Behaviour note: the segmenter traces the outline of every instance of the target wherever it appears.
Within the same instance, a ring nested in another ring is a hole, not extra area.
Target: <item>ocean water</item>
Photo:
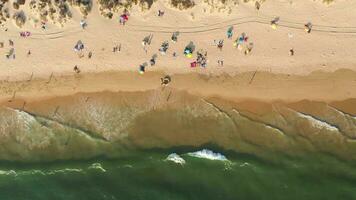
[[[274,104],[250,102],[231,103],[218,99],[206,99],[177,92],[167,101],[168,94],[158,91],[150,91],[143,93],[115,93],[79,94],[26,105],[26,109],[11,107],[0,107],[0,200],[176,200],[335,200],[356,200],[356,117],[343,109],[321,102],[304,102],[292,104]]]
[[[319,154],[313,154],[301,157],[289,157],[277,155],[269,159],[262,159],[252,155],[229,152],[214,151],[198,149],[178,149],[166,149],[139,151],[131,152],[121,158],[115,159],[100,158],[88,160],[70,161],[30,164],[22,164],[18,162],[1,162],[0,167],[0,200],[82,200],[100,199],[140,200],[208,200],[269,199],[273,200],[280,199],[287,199],[292,200],[307,199],[316,200],[356,199],[356,166],[354,162],[338,160],[330,156]],[[184,163],[175,162],[171,159],[166,159],[169,155],[178,157],[184,160]]]

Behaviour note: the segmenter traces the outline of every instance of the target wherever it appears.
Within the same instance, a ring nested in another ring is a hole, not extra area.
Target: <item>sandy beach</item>
[[[234,200],[238,199],[313,200],[356,199],[356,0],[93,0],[0,0],[0,200],[79,200],[138,200]]]
[[[0,88],[0,100],[4,113],[2,130],[4,139],[11,136],[9,129],[19,128],[19,138],[14,139],[26,148],[45,149],[51,144],[44,140],[34,141],[25,137],[17,123],[27,119],[36,124],[42,124],[38,135],[44,134],[55,141],[60,140],[56,134],[49,136],[42,126],[56,132],[58,127],[76,132],[83,132],[89,137],[88,148],[93,144],[102,146],[86,156],[95,156],[118,142],[148,148],[187,145],[199,146],[208,143],[216,143],[225,148],[250,153],[262,152],[260,147],[283,151],[323,151],[345,158],[352,158],[355,123],[356,74],[355,69],[356,23],[350,19],[356,18],[354,10],[356,3],[349,1],[334,2],[327,4],[320,1],[279,1],[264,1],[257,11],[255,1],[245,3],[229,1],[223,3],[210,1],[196,2],[193,7],[181,10],[172,6],[171,2],[155,1],[148,10],[144,3],[127,7],[127,20],[124,26],[119,20],[125,8],[119,7],[113,12],[103,9],[100,2],[92,2],[90,11],[85,18],[76,6],[69,6],[64,18],[58,17],[43,23],[36,19],[38,12],[29,6],[38,5],[28,2],[20,6],[26,16],[26,22],[20,27],[11,19],[4,22],[1,28],[0,41],[4,44],[0,51]],[[12,159],[41,160],[37,150],[24,153],[19,149],[19,155]],[[196,122],[196,126],[187,125],[171,115],[176,112]],[[156,129],[165,117],[169,119],[165,127],[176,127],[168,134],[166,129]],[[185,48],[192,41],[195,47],[190,58],[184,54]],[[199,60],[197,52],[203,52],[204,66],[195,66]],[[65,149],[60,151],[58,158],[72,158]],[[231,135],[220,140],[216,134],[225,130]],[[246,122],[246,127],[232,126],[229,121]],[[3,159],[11,159],[12,149],[5,149]],[[203,135],[204,123],[211,123],[211,131]],[[274,132],[282,133],[284,139],[270,135],[270,126]],[[161,78],[168,75],[170,81],[166,86],[161,84]],[[150,44],[142,45],[144,37],[152,36]],[[179,34],[176,42],[171,41],[171,36],[177,30]],[[313,137],[319,131],[324,132],[326,138]],[[103,144],[96,144],[97,137],[111,145]],[[119,121],[108,124],[111,115]],[[162,54],[161,45],[166,41],[167,47]],[[232,38],[227,38],[227,31],[231,27]],[[306,23],[310,23],[310,33],[305,31]],[[149,64],[151,57],[156,54],[154,64]],[[111,107],[120,114],[113,114],[107,107]],[[113,14],[112,19],[104,18],[107,13]],[[141,64],[145,68],[144,73],[139,73]],[[253,130],[261,133],[244,135]],[[219,49],[217,41],[225,40]],[[229,137],[235,138],[235,142],[230,143]],[[19,11],[10,7],[10,13]],[[158,10],[165,13],[157,17]],[[38,130],[30,126],[30,132]],[[241,145],[240,140],[250,143]],[[132,114],[126,108],[134,109]],[[42,159],[49,159],[47,153]],[[219,118],[226,115],[228,120]],[[237,48],[235,40],[240,42]],[[199,132],[196,137],[194,130]]]
[[[138,71],[139,65],[149,60],[153,54],[158,54],[157,62],[154,67],[148,67],[147,71],[163,71],[168,74],[193,72],[219,74],[223,73],[234,74],[254,70],[276,73],[305,75],[318,70],[331,72],[341,68],[355,70],[355,58],[354,60],[356,26],[352,19],[356,17],[353,9],[356,5],[350,1],[342,1],[329,4],[325,4],[319,1],[301,1],[264,1],[259,11],[255,9],[254,2],[246,3],[238,2],[233,7],[227,1],[226,5],[215,4],[214,8],[205,2],[197,2],[193,8],[185,10],[179,10],[171,7],[169,2],[161,1],[154,2],[150,10],[140,11],[141,7],[137,5],[129,9],[130,17],[125,26],[119,25],[119,17],[123,9],[119,10],[112,19],[106,19],[100,15],[97,2],[93,2],[93,8],[86,18],[87,26],[83,31],[80,25],[80,20],[84,18],[75,7],[71,9],[72,17],[62,27],[48,22],[44,31],[39,23],[34,25],[35,14],[28,8],[28,1],[18,10],[24,10],[27,18],[26,22],[22,28],[17,27],[10,18],[1,28],[0,41],[6,44],[0,50],[0,54],[4,55],[0,57],[1,68],[0,76],[2,80],[23,80],[29,78],[33,72],[33,77],[48,77],[52,74],[61,75],[73,73],[73,68],[76,64],[83,73],[109,71]],[[202,49],[208,52],[208,66],[204,69],[190,68],[191,59],[186,58],[183,54],[184,47],[191,41],[195,42],[196,50]],[[249,42],[253,43],[251,54],[247,55],[233,47],[233,41],[243,32],[247,34]],[[158,50],[164,40],[170,41],[171,34],[176,31],[180,32],[177,43],[171,42],[166,55],[159,55]],[[84,43],[83,57],[79,58],[77,53],[72,50],[79,39]],[[6,59],[5,54],[11,48],[8,44],[9,39],[13,40],[16,59]],[[142,46],[142,41],[148,34],[153,34],[152,44],[147,47],[147,53]],[[234,26],[233,39],[226,39],[226,31],[229,26]],[[214,45],[214,40],[224,39],[224,46],[221,51]],[[270,22],[276,17],[280,18],[276,31],[270,27]],[[313,24],[312,32],[309,34],[304,31],[304,24],[309,22]],[[24,39],[18,34],[22,31],[29,31],[32,35]],[[115,45],[121,45],[121,52],[111,52]],[[158,18],[157,13],[160,8],[165,11],[164,16]],[[219,66],[216,60],[224,60],[224,67]],[[294,56],[289,55],[290,48],[294,50]],[[93,55],[91,59],[86,58],[90,51]],[[11,13],[17,11],[8,6]],[[32,55],[26,56],[30,49]],[[176,51],[177,57],[171,55]]]
[[[354,77],[355,63],[354,59],[356,26],[351,19],[355,18],[353,10],[355,2],[343,1],[327,4],[317,1],[298,2],[294,1],[267,1],[262,4],[260,9],[256,10],[254,2],[227,2],[223,4],[207,2],[196,2],[194,7],[184,10],[173,8],[169,2],[159,1],[153,3],[151,8],[143,10],[143,5],[134,5],[129,9],[130,17],[125,26],[120,25],[118,18],[123,9],[117,11],[112,19],[105,19],[99,12],[98,2],[93,2],[91,11],[86,18],[87,27],[82,29],[79,22],[84,17],[75,6],[71,10],[71,18],[60,26],[47,21],[45,30],[38,24],[34,23],[36,16],[29,8],[28,1],[18,10],[24,10],[27,18],[26,23],[20,28],[15,25],[11,19],[5,22],[1,28],[0,41],[5,45],[0,50],[0,76],[3,82],[1,99],[9,98],[16,92],[18,96],[37,96],[66,95],[78,92],[96,92],[104,90],[123,91],[153,89],[159,87],[159,78],[165,74],[177,76],[178,80],[172,82],[179,89],[212,95],[218,95],[235,98],[252,98],[272,100],[284,99],[289,100],[300,100],[304,98],[312,100],[342,100],[355,97],[354,91],[355,83]],[[190,68],[190,64],[195,58],[186,58],[183,54],[184,47],[192,40],[197,50],[201,49],[207,52],[207,67]],[[249,42],[253,43],[253,50],[247,55],[233,46],[233,42],[243,31],[248,37]],[[133,75],[138,72],[140,64],[148,62],[154,53],[158,55],[155,65],[146,67],[146,72],[153,72],[158,75],[146,74],[142,77]],[[199,89],[202,84],[193,77],[213,77],[214,82],[203,90]],[[33,85],[40,79],[52,82],[43,86],[34,86],[29,89],[22,89],[20,81],[24,81],[23,86]],[[80,55],[72,49],[79,39],[86,45]],[[163,41],[170,41],[170,45],[165,55],[161,55],[158,50]],[[153,35],[152,43],[143,50],[142,39],[150,34]],[[312,33],[305,33],[303,24],[309,22],[313,24]],[[170,38],[174,31],[181,32],[176,43],[171,43]],[[233,25],[233,39],[226,39],[226,29]],[[221,51],[214,45],[214,41],[224,39],[224,46]],[[279,16],[277,30],[272,29],[269,22]],[[5,55],[13,47],[16,59],[7,59]],[[226,77],[235,77],[239,80],[233,80],[232,86],[223,83]],[[20,31],[27,31],[32,34],[28,37],[20,37]],[[76,76],[73,69],[76,65],[82,74]],[[157,10],[164,10],[165,14],[161,17],[157,16]],[[113,47],[120,45],[120,51],[113,52]],[[128,78],[122,79],[129,71],[134,72]],[[8,40],[13,40],[13,46],[8,46]],[[290,56],[290,49],[294,50],[294,55]],[[219,59],[223,61],[223,67],[218,63]],[[253,74],[257,74],[256,80],[252,80]],[[45,92],[41,92],[44,88],[52,88]],[[68,78],[73,84],[65,83]],[[104,73],[112,77],[106,79]],[[86,84],[76,85],[87,80]],[[11,12],[17,12],[9,6]],[[93,56],[88,58],[89,51]],[[334,93],[327,92],[330,88]],[[171,56],[175,52],[177,57]],[[98,77],[94,73],[101,73]],[[289,88],[296,88],[288,92]],[[111,81],[116,84],[109,85]],[[16,88],[7,87],[12,85]]]

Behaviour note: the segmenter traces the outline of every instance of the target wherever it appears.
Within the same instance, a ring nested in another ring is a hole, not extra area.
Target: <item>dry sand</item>
[[[196,6],[191,9],[181,11],[173,8],[165,1],[156,1],[149,11],[141,11],[138,5],[130,9],[130,18],[126,26],[120,26],[117,13],[112,20],[103,18],[98,12],[98,4],[94,2],[92,11],[87,18],[88,27],[83,31],[78,22],[83,18],[77,9],[71,8],[74,17],[62,27],[48,24],[47,31],[35,26],[28,21],[23,28],[19,29],[10,20],[1,29],[0,40],[6,43],[0,52],[0,75],[1,81],[0,99],[3,103],[14,98],[30,101],[31,99],[74,94],[79,92],[120,91],[139,91],[160,88],[160,79],[165,73],[173,76],[171,87],[208,97],[219,96],[230,100],[257,99],[265,101],[298,101],[304,99],[326,101],[338,101],[355,98],[356,76],[355,71],[356,22],[351,19],[355,18],[356,1],[340,1],[327,5],[319,1],[295,1],[279,0],[265,2],[259,11],[255,10],[253,2],[239,4],[229,8],[230,2],[225,5],[218,5],[213,8],[204,2],[196,2]],[[208,50],[208,68],[190,68],[189,64],[193,60],[184,57],[182,53],[184,48],[190,41],[194,41],[197,49]],[[142,76],[137,73],[139,65],[148,61],[153,54],[158,53],[159,46],[165,40],[169,40],[173,31],[181,31],[177,43],[171,43],[167,55],[159,55],[155,66],[147,68],[147,73]],[[226,38],[226,28],[234,24],[234,39],[243,32],[247,33],[250,42],[255,43],[252,52],[247,56],[232,46],[233,41]],[[16,59],[6,59],[4,54],[11,48],[6,44],[9,38],[15,42]],[[84,57],[80,58],[72,49],[79,39],[85,43]],[[154,36],[146,54],[141,45],[141,40],[151,32]],[[213,40],[225,39],[224,49],[220,52],[213,44]],[[280,17],[278,29],[274,31],[268,23],[276,16]],[[313,31],[309,34],[303,30],[303,23],[313,22]],[[33,34],[27,38],[19,37],[19,31],[29,31]],[[121,52],[112,53],[112,47],[122,44]],[[72,68],[77,64],[82,74],[75,75]],[[163,17],[157,17],[158,8],[166,12]],[[22,7],[30,20],[31,15],[26,5]],[[224,67],[218,66],[217,60],[224,59]],[[295,56],[289,56],[289,48],[294,48]],[[87,55],[91,50],[93,57],[88,60]],[[172,52],[177,52],[178,57],[172,58]],[[31,55],[25,56],[30,49]]]

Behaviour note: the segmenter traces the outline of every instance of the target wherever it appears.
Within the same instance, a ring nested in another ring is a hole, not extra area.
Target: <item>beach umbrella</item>
[[[187,54],[186,55],[187,58],[192,58],[193,56],[193,54],[191,53],[189,53]]]

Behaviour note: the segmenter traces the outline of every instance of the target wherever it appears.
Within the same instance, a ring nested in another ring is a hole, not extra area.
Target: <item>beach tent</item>
[[[185,47],[184,51],[184,55],[188,58],[192,58],[192,55],[195,49],[195,46],[193,42],[191,42]]]
[[[162,54],[166,54],[166,53],[168,49],[169,45],[168,41],[164,41],[166,42],[163,42],[159,50],[161,53]]]
[[[227,31],[227,37],[230,39],[233,35],[233,26],[230,26]]]
[[[80,51],[84,49],[84,45],[82,41],[80,40],[78,40],[78,41],[74,47],[75,52],[76,51]]]

